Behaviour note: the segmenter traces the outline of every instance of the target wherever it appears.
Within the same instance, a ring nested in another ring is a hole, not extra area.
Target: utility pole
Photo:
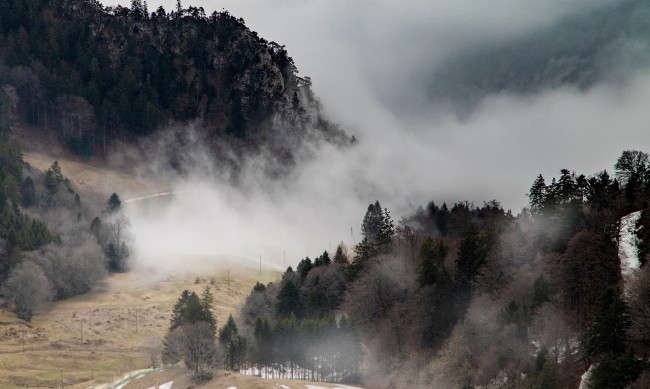
[[[355,245],[354,240],[353,230],[352,226],[350,227],[351,235],[352,244],[353,246]]]

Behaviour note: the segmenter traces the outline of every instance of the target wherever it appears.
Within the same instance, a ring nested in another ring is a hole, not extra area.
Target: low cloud
[[[133,222],[137,250],[144,257],[175,253],[198,255],[233,255],[255,260],[260,256],[281,265],[286,251],[287,266],[308,255],[312,258],[343,240],[349,245],[360,239],[358,228],[368,203],[378,200],[398,219],[431,200],[437,203],[470,200],[478,205],[494,198],[516,214],[527,202],[525,194],[539,172],[549,178],[565,168],[589,175],[611,167],[625,149],[650,150],[650,109],[650,76],[648,61],[650,7],[641,1],[610,2],[589,0],[544,2],[505,0],[496,1],[412,2],[407,5],[388,1],[272,1],[252,0],[219,3],[263,37],[284,44],[304,77],[309,75],[329,117],[361,140],[354,148],[341,150],[325,145],[317,149],[315,158],[299,162],[299,168],[284,180],[267,181],[258,174],[262,160],[252,161],[244,191],[204,173],[175,186],[175,190],[186,192],[165,203],[154,213],[134,213]],[[212,3],[197,1],[190,5],[203,6],[208,14],[214,10]],[[165,8],[170,11],[176,5],[166,1]],[[160,4],[152,0],[150,11]]]

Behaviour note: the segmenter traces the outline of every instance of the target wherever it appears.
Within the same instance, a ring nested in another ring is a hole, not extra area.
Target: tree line
[[[650,166],[646,152],[624,151],[614,166],[614,177],[606,171],[587,176],[564,169],[549,183],[540,175],[534,180],[529,193],[529,206],[516,216],[502,209],[495,199],[479,207],[468,201],[438,205],[433,202],[394,224],[388,210],[376,202],[369,205],[361,224],[362,238],[348,259],[347,249],[340,245],[332,260],[327,251],[313,261],[307,258],[300,261],[295,271],[289,267],[278,284],[257,285],[248,297],[238,320],[256,353],[255,366],[273,371],[279,366],[316,373],[297,375],[301,378],[359,380],[371,387],[451,387],[560,388],[577,386],[581,374],[592,365],[591,387],[605,388],[646,387],[650,381],[649,284],[647,228],[650,211]],[[337,346],[353,359],[340,375],[322,367],[337,366],[334,355],[318,347],[323,335],[312,335],[308,328],[329,328],[338,331],[352,322],[356,339],[345,343],[353,349]],[[637,224],[639,268],[631,278],[623,279],[618,251],[622,235],[621,217],[641,210]],[[280,342],[287,328],[296,328],[287,344]],[[292,357],[292,344],[298,344],[297,356]]]

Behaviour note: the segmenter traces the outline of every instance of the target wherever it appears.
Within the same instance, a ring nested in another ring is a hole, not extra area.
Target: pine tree
[[[297,269],[296,269],[302,280],[306,279],[305,278],[314,266],[310,258],[306,257],[298,263]]]
[[[214,298],[209,287],[210,286],[206,286],[203,292],[201,299],[201,304],[203,312],[204,319],[210,326],[212,330],[213,334],[216,333],[216,329],[217,323],[213,311],[213,304]]]
[[[394,225],[388,209],[384,209],[384,210],[381,214],[379,226],[378,231],[377,229],[375,240],[378,252],[382,254],[386,254],[391,252],[393,248],[393,239],[395,234]]]
[[[436,283],[439,277],[439,273],[444,269],[444,260],[447,254],[448,248],[439,240],[434,242],[432,238],[428,237],[422,245],[418,258],[417,277],[418,286],[422,287]]]
[[[577,183],[575,181],[575,174],[572,174],[568,169],[562,169],[561,172],[560,178],[557,184],[557,193],[558,199],[560,203],[567,203],[571,202],[574,198],[577,187]]]
[[[113,214],[121,210],[121,206],[122,202],[118,195],[116,193],[112,193],[110,196],[106,206],[106,212],[109,214]]]
[[[543,177],[540,173],[531,187],[528,195],[531,212],[536,213],[540,213],[546,197],[546,185]]]
[[[282,283],[282,285],[278,295],[278,301],[276,305],[276,311],[280,317],[286,317],[294,313],[298,318],[302,317],[302,311],[303,311],[299,288],[294,280],[289,280]]]
[[[225,349],[225,363],[228,368],[233,371],[240,366],[245,355],[246,347],[246,339],[242,336],[238,335],[238,331],[237,326],[232,315],[229,315],[226,324],[220,329],[218,338],[220,343]]]
[[[608,288],[599,299],[597,307],[591,316],[590,322],[585,333],[585,356],[588,360],[597,361],[615,356],[619,356],[625,352],[627,343],[626,342],[627,332],[631,325],[631,321],[626,303],[620,297],[620,292],[612,288]]]
[[[469,285],[479,273],[481,268],[485,264],[486,258],[486,254],[485,249],[482,244],[481,237],[477,228],[472,225],[467,230],[463,239],[460,244],[456,261],[457,268],[456,277],[456,281],[459,285],[464,287]]]
[[[337,247],[336,254],[335,252],[334,259],[334,263],[338,264],[345,265],[349,264],[348,259],[344,252],[343,247],[343,243],[340,243]]]
[[[382,221],[383,215],[382,209],[378,200],[373,204],[371,203],[368,207],[367,211],[363,219],[361,228],[362,236],[370,242],[374,243]]]

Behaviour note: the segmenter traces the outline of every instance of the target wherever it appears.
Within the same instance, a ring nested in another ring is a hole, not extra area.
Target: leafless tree
[[[3,289],[3,293],[11,304],[18,317],[26,321],[30,321],[35,310],[43,306],[51,297],[51,291],[49,282],[40,267],[32,261],[24,261],[14,267],[5,283]]]
[[[16,109],[18,104],[19,98],[14,87],[5,83],[0,89],[0,135],[4,137],[14,124]]]
[[[24,254],[27,258],[31,258],[34,262],[38,263],[53,286],[56,298],[65,298],[86,292],[106,275],[104,257],[101,249],[92,236],[85,230],[78,231],[75,227],[79,228],[80,224],[72,224],[68,226],[69,230],[56,230],[60,235],[61,242],[49,244],[37,251]]]
[[[215,337],[209,324],[205,322],[200,321],[192,324],[186,324],[174,330],[180,332],[180,336],[183,346],[182,357],[186,367],[196,374],[208,369],[215,364],[217,353],[217,347]]]
[[[147,356],[149,363],[152,368],[157,368],[161,362],[163,347],[162,339],[158,336],[147,339],[141,347],[141,349]]]
[[[91,134],[94,127],[94,111],[92,106],[87,100],[82,97],[74,95],[62,95],[57,98],[57,107],[60,113],[60,127],[63,137],[72,136],[80,138],[85,134]]]

